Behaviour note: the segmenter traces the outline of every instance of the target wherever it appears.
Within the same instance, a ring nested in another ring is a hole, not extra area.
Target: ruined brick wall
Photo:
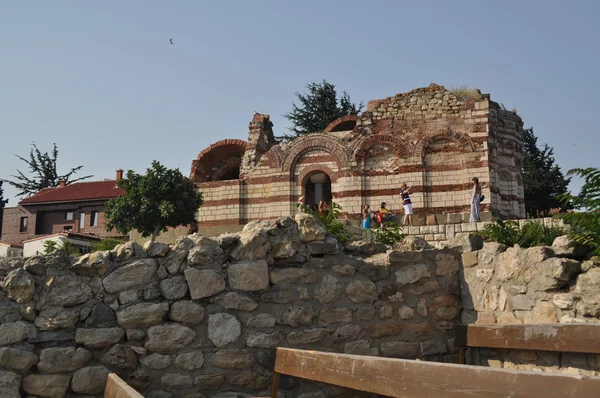
[[[274,347],[280,346],[359,354],[455,362],[454,327],[460,318],[459,255],[449,250],[385,252],[385,246],[356,244],[345,254],[336,240],[328,238],[312,217],[302,214],[295,219],[280,219],[280,227],[273,220],[250,224],[238,235],[226,235],[212,239],[197,235],[186,236],[171,246],[149,241],[143,248],[132,241],[109,252],[100,252],[74,260],[56,255],[0,263],[0,273],[4,282],[0,297],[0,376],[5,397],[19,397],[19,393],[36,396],[79,394],[100,397],[108,371],[115,372],[146,396],[190,396],[196,393],[213,396],[220,392],[234,391],[266,396],[273,376]],[[282,395],[291,398],[306,393],[322,396],[356,396],[351,392],[285,377],[281,381]]]
[[[482,204],[482,212],[505,218],[524,218],[522,179],[520,175],[520,136],[523,121],[514,113],[502,110],[488,95],[474,94],[468,98],[460,98],[443,87],[434,84],[381,100],[370,101],[366,111],[359,116],[346,116],[331,123],[324,131],[306,135],[289,142],[276,143],[273,138],[272,123],[268,115],[255,114],[249,127],[248,143],[238,140],[223,140],[201,152],[192,169],[192,177],[201,191],[210,191],[215,188],[206,182],[218,179],[219,164],[228,158],[236,160],[244,150],[239,163],[240,201],[239,215],[230,213],[219,220],[227,224],[242,223],[254,219],[274,218],[296,212],[295,204],[300,196],[305,196],[306,182],[312,173],[325,173],[331,181],[332,199],[342,206],[346,218],[359,219],[362,204],[369,203],[375,209],[384,201],[392,212],[403,212],[399,192],[400,185],[405,182],[412,186],[413,207],[416,214],[436,216],[469,213],[472,177],[478,177],[487,198]],[[200,226],[209,227],[220,221],[211,216],[213,207],[218,213],[232,198],[207,201],[198,213]]]
[[[462,254],[461,289],[463,306],[462,323],[505,324],[599,323],[600,307],[597,297],[600,293],[600,263],[598,259],[586,260],[585,251],[580,247],[571,247],[567,237],[560,237],[549,247],[536,247],[524,249],[518,247],[509,247],[496,243],[487,243],[482,246],[476,246]],[[574,353],[543,352],[516,350],[500,350],[471,348],[468,353],[468,361],[472,364],[513,369],[549,371],[600,376],[600,365],[599,356]]]

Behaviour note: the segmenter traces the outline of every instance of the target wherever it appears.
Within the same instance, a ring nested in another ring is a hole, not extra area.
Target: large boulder
[[[546,291],[551,290],[565,286],[571,278],[581,272],[581,263],[575,260],[560,258],[550,258],[532,266],[533,272],[529,273],[533,275],[533,279],[530,285],[532,285],[536,291]]]
[[[175,243],[171,248],[171,250],[166,256],[164,260],[164,265],[169,273],[173,275],[179,273],[181,265],[187,257],[190,250],[194,245],[194,241],[186,236],[182,236],[177,239]]]
[[[482,235],[470,233],[456,236],[448,241],[447,246],[456,250],[460,253],[465,253],[474,251],[482,249],[484,243]]]
[[[225,282],[224,278],[211,269],[199,270],[192,268],[188,268],[184,272],[189,288],[191,298],[195,300],[213,296],[225,290]]]
[[[223,250],[217,241],[203,236],[191,236],[194,244],[189,251],[187,258],[188,265],[193,266],[201,266],[205,267],[212,266],[220,266],[227,260]]]
[[[0,350],[0,367],[2,367],[16,370],[20,372],[26,371],[38,362],[38,357],[34,353],[17,348],[2,347]],[[0,392],[2,390],[0,387]],[[1,381],[0,386],[1,387]]]
[[[37,375],[33,374],[26,377],[23,381],[22,387],[25,392],[32,395],[41,397],[58,398],[64,397],[69,387],[70,377],[67,375]]]
[[[57,251],[49,255],[45,255],[29,257],[25,262],[24,268],[28,272],[34,275],[46,276],[47,271],[58,271],[67,269],[73,263],[73,258],[64,251]]]
[[[4,280],[4,290],[8,298],[12,299],[18,303],[26,303],[32,300],[35,290],[35,283],[33,277],[21,267],[10,272]]]
[[[229,284],[232,289],[246,291],[257,291],[266,289],[269,285],[269,274],[268,265],[265,260],[259,260],[257,261],[238,263],[230,265],[228,269],[228,276]]]
[[[143,328],[155,325],[161,323],[169,310],[169,304],[165,302],[160,303],[141,303],[132,305],[116,313],[119,325],[126,328]]]
[[[145,348],[152,352],[167,354],[175,352],[180,349],[185,347],[193,341],[196,335],[194,331],[185,326],[177,324],[165,324],[161,325],[153,326],[148,330],[147,339],[145,344]]]
[[[39,361],[37,366],[40,371],[44,373],[66,373],[74,371],[86,365],[92,358],[92,353],[86,349],[82,348],[68,347],[53,347],[51,348],[46,348],[41,350]]]
[[[208,338],[218,347],[222,347],[237,340],[241,334],[241,324],[234,316],[226,313],[219,313],[217,314],[210,314],[208,321]]]
[[[298,226],[300,233],[300,238],[302,242],[306,243],[316,241],[323,241],[326,235],[326,231],[324,227],[318,222],[318,220],[311,215],[304,213],[299,213],[295,215],[295,220]]]
[[[28,322],[20,321],[10,322],[0,324],[0,346],[4,346],[19,343],[29,338],[33,338],[37,335],[37,331],[34,325]]]
[[[81,276],[67,275],[54,275],[46,277],[42,285],[41,293],[36,305],[38,310],[43,310],[52,307],[69,307],[84,303],[93,297],[92,291],[89,283],[89,279]]]
[[[170,251],[170,247],[167,244],[150,240],[143,245],[144,250],[148,255],[150,257],[163,257]]]
[[[156,260],[152,258],[147,258],[145,259],[140,259],[119,268],[103,279],[103,286],[108,293],[114,294],[140,286],[145,286],[152,280],[155,275],[158,268],[158,264]]]
[[[265,259],[272,247],[269,234],[265,224],[258,221],[252,221],[246,225],[239,235],[239,241],[235,248],[231,253],[230,257],[235,261],[248,261]]]
[[[91,366],[79,370],[75,373],[71,382],[71,388],[74,392],[82,394],[99,394],[103,392],[105,387],[107,378],[111,371],[103,366]]]
[[[587,258],[590,254],[590,249],[582,244],[573,241],[566,235],[555,238],[554,242],[553,240],[552,249],[557,256],[575,259],[583,259]]]
[[[98,251],[91,253],[85,254],[77,259],[77,261],[69,268],[77,274],[91,277],[104,275],[107,271],[110,265],[110,251]]]

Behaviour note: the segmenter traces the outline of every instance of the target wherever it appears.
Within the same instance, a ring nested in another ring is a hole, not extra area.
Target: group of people
[[[304,202],[304,196],[301,196],[298,201],[298,204],[302,206],[302,207],[320,215],[325,215],[329,213],[331,209],[330,210],[330,206],[323,200],[320,200],[318,206],[316,203],[311,206],[312,205],[306,205]]]
[[[371,228],[372,221],[375,220],[380,224],[380,228],[385,228],[385,223],[392,219],[392,214],[386,207],[386,202],[382,202],[380,206],[379,211],[375,212],[372,211],[369,204],[364,204],[362,210],[362,228],[367,230]],[[471,200],[471,205],[469,222],[480,222],[480,204],[484,197],[481,193],[481,188],[477,177],[473,177],[472,181],[473,185]],[[404,210],[403,225],[412,225],[412,213],[413,215],[412,203],[410,197],[411,192],[410,189],[411,187],[405,183],[403,183],[400,188],[400,193]]]

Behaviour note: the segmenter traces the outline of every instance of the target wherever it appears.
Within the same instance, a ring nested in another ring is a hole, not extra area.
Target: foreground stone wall
[[[586,261],[586,252],[580,247],[572,247],[566,237],[557,238],[551,247],[535,247],[531,248],[509,247],[496,243],[483,243],[471,236],[472,246],[466,245],[462,258],[463,269],[461,273],[462,281],[461,289],[463,306],[462,323],[501,324],[600,323],[600,261],[596,258]],[[467,357],[470,363],[498,367],[571,373],[587,375],[600,375],[600,356],[583,354],[510,350],[470,349]]]
[[[344,249],[305,213],[295,217],[248,224],[240,234],[229,234],[214,238],[192,235],[178,239],[173,246],[148,241],[143,248],[132,241],[109,252],[99,252],[74,259],[59,255],[7,260],[0,264],[0,273],[5,276],[0,301],[0,389],[3,397],[36,396],[42,397],[101,396],[107,374],[113,371],[147,397],[238,396],[231,391],[265,395],[272,379],[275,346],[283,346],[351,353],[455,362],[454,325],[460,320],[459,255],[450,250],[386,251],[385,246],[359,242]],[[354,396],[353,392],[282,378],[282,396]]]

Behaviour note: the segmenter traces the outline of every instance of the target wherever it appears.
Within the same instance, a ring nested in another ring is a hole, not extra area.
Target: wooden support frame
[[[105,398],[143,398],[143,396],[130,386],[122,380],[119,376],[114,373],[108,375],[105,388],[104,395]]]
[[[473,347],[532,350],[566,352],[573,352],[593,354],[600,354],[600,324],[522,324],[518,325],[461,325],[456,328],[456,345],[460,347]]]
[[[529,372],[482,367],[398,359],[320,352],[282,348],[278,348],[275,365],[276,381],[279,373],[292,376],[392,397],[415,398],[443,397],[448,398],[498,398],[503,397],[520,398],[546,398],[589,397],[597,396],[600,389],[600,377],[589,377],[537,372]],[[276,397],[276,383],[271,396]]]

